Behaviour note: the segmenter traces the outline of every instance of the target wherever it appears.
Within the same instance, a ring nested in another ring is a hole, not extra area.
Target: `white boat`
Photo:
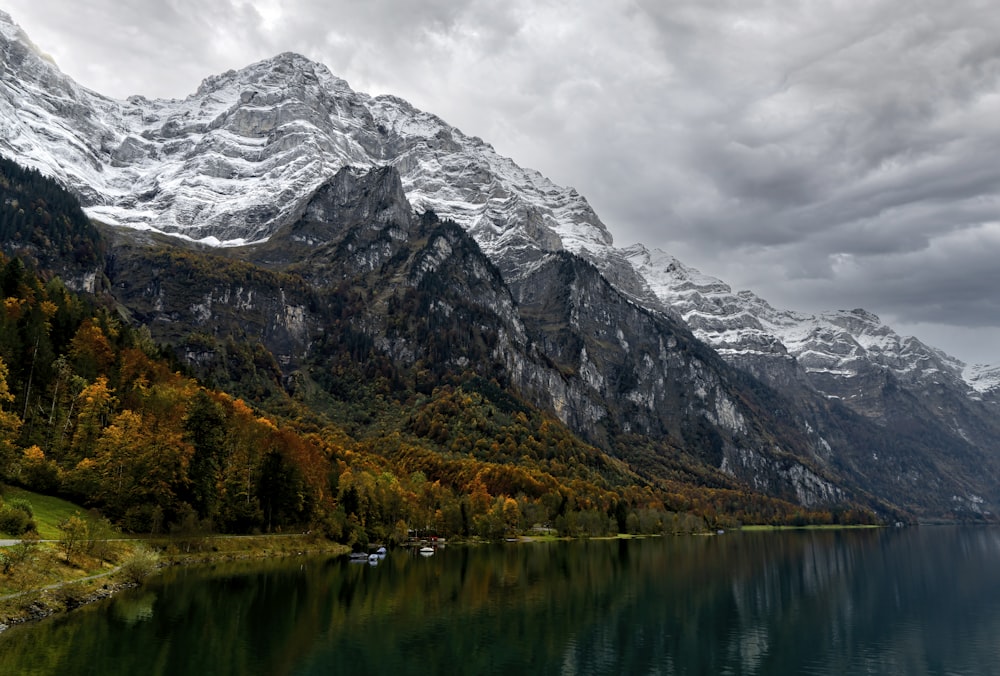
[[[424,546],[419,549],[420,555],[427,557],[432,556],[435,552],[434,548],[429,546]]]

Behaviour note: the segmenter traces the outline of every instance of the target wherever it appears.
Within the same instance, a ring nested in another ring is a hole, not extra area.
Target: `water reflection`
[[[494,674],[530,671],[534,674],[962,674],[989,673],[1000,660],[995,638],[1000,634],[1000,532],[993,529],[943,529],[727,534],[723,536],[446,548],[427,558],[415,552],[393,551],[376,566],[352,565],[345,560],[305,560],[173,571],[159,582],[98,608],[0,635],[0,674],[214,674],[445,673]]]

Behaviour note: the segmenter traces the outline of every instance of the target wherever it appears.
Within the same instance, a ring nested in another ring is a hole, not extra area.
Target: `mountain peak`
[[[11,28],[18,28],[17,24],[13,20],[10,14],[0,8],[0,35],[4,35],[6,37]]]
[[[35,45],[24,31],[7,12],[0,10],[0,49],[3,53],[5,70],[9,70],[9,64],[19,65],[28,54],[41,60],[53,67],[56,66],[54,59]],[[21,54],[17,54],[13,48],[14,44],[22,46]]]
[[[30,42],[24,32],[14,20],[10,14],[0,8],[0,35],[6,40],[16,40],[24,42]]]
[[[193,97],[205,97],[231,86],[258,86],[270,89],[296,89],[308,84],[342,93],[354,93],[346,81],[333,75],[325,65],[311,60],[300,54],[288,51],[249,65],[237,70],[232,70],[204,78]]]
[[[206,78],[195,93],[182,100],[148,100],[139,96],[116,102],[79,87],[46,61],[6,13],[0,23],[8,55],[3,65],[8,73],[0,82],[0,151],[51,175],[80,196],[89,215],[110,224],[155,230],[216,245],[232,245],[268,239],[302,208],[305,199],[342,168],[392,166],[398,171],[407,199],[415,211],[429,210],[464,227],[511,280],[550,251],[566,250],[592,261],[615,286],[652,309],[681,313],[699,337],[734,359],[750,352],[787,357],[811,345],[807,337],[821,334],[820,325],[865,344],[894,345],[901,356],[890,363],[940,366],[941,357],[924,346],[911,346],[887,329],[876,316],[862,310],[816,316],[775,309],[751,292],[734,293],[730,285],[688,266],[668,254],[640,246],[615,249],[612,235],[582,195],[498,154],[492,147],[397,97],[360,94],[324,66],[296,52],[284,52],[245,67]],[[862,349],[848,344],[847,353]]]
[[[357,93],[325,66],[295,52],[284,52],[245,67],[205,78],[196,92],[181,100],[151,100],[137,96],[118,102],[93,95],[52,67],[36,68],[40,85],[26,92],[13,77],[0,82],[0,107],[6,97],[9,109],[0,111],[0,122],[10,131],[0,141],[0,149],[51,175],[80,196],[89,215],[111,224],[154,230],[216,245],[239,244],[269,238],[317,187],[344,166],[396,166],[413,209],[430,210],[465,227],[494,258],[513,251],[519,260],[529,260],[546,251],[566,249],[598,261],[614,254],[612,236],[585,199],[573,189],[562,187],[496,153],[491,146],[398,98]],[[59,97],[42,80],[59,81]],[[45,115],[24,114],[44,109]]]
[[[492,147],[396,97],[360,94],[322,65],[292,51],[205,79],[197,91],[184,99],[115,101],[81,88],[45,59],[5,14],[0,22],[0,152],[49,174],[79,195],[90,217],[118,226],[157,231],[217,246],[258,243],[270,265],[322,262],[326,253],[350,249],[358,236],[373,245],[350,256],[357,269],[374,272],[395,256],[396,246],[418,244],[426,220],[412,214],[428,210],[463,227],[492,265],[480,265],[483,280],[507,284],[531,323],[514,330],[546,359],[545,375],[531,384],[557,414],[590,432],[651,430],[668,442],[710,448],[715,468],[759,484],[761,450],[814,454],[804,467],[825,465],[863,479],[873,469],[888,481],[929,484],[930,474],[901,475],[897,468],[909,464],[904,446],[992,449],[1000,430],[992,384],[1000,379],[985,369],[965,371],[977,391],[962,385],[959,363],[913,339],[900,337],[873,314],[859,309],[813,315],[775,308],[751,292],[738,291],[666,253],[640,245],[616,250],[608,230],[582,195],[498,154]],[[888,435],[911,435],[878,447],[882,465],[871,465],[868,446],[883,433],[865,421],[887,422]],[[508,373],[523,374],[527,359],[489,348]],[[434,270],[455,251],[444,239],[429,249]],[[712,352],[671,319],[676,314]],[[754,374],[771,387],[762,387],[732,365]],[[321,266],[320,277],[332,282],[335,271]],[[510,299],[510,327],[520,312]],[[776,412],[747,425],[761,411]],[[857,436],[848,428],[865,422]]]

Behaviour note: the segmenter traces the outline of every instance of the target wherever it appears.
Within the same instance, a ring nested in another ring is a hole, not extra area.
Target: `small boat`
[[[354,552],[349,555],[349,559],[351,563],[363,563],[368,561],[368,555],[362,552]]]
[[[379,559],[384,559],[387,553],[387,550],[385,546],[380,546],[375,552]]]
[[[434,548],[429,546],[424,546],[419,549],[420,555],[427,557],[432,556],[435,552]]]
[[[367,560],[369,564],[373,566],[379,564],[380,558],[378,554],[373,553],[368,555]]]

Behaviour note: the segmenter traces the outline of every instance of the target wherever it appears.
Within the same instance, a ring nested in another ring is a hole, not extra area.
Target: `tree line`
[[[133,325],[101,298],[74,293],[56,276],[41,274],[38,258],[0,255],[0,480],[65,497],[100,511],[124,529],[138,533],[210,531],[240,533],[316,528],[343,542],[398,541],[419,534],[495,538],[535,530],[578,536],[686,532],[749,522],[829,521],[835,517],[696,477],[666,472],[640,476],[625,462],[581,441],[554,417],[529,406],[491,380],[475,373],[442,374],[420,361],[409,374],[401,372],[355,333],[330,329],[343,357],[316,366],[313,379],[336,398],[321,414],[287,392],[272,391],[255,401],[205,385],[187,372],[172,351],[155,344],[146,327]],[[85,259],[103,250],[100,238],[74,200],[46,178],[0,160],[0,202],[8,216],[1,241],[53,242]],[[251,347],[229,346],[225,384],[253,380],[241,372],[260,360]]]

